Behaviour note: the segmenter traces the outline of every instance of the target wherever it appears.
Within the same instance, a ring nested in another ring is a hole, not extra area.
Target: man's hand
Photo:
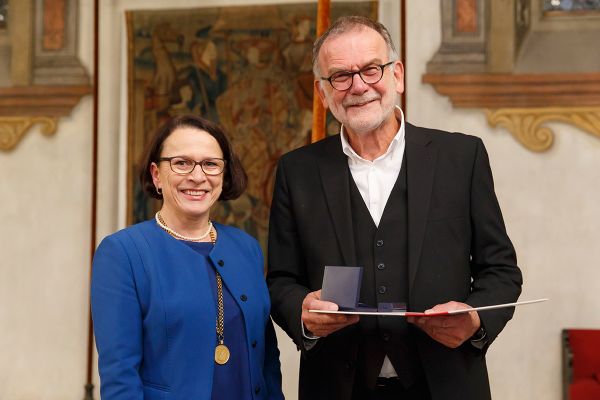
[[[304,325],[314,336],[325,337],[332,333],[349,325],[356,324],[359,320],[359,315],[328,314],[314,313],[308,312],[309,309],[330,310],[334,311],[338,310],[338,306],[334,303],[320,300],[321,290],[307,294],[303,301],[302,306],[302,314],[301,318]]]
[[[479,328],[481,324],[477,311],[472,312],[447,316],[425,317],[408,317],[407,321],[416,325],[429,335],[431,338],[444,345],[451,348],[456,348],[473,336],[473,335]],[[473,308],[466,304],[452,301],[444,304],[439,304],[429,310],[424,313],[448,311],[458,309]]]

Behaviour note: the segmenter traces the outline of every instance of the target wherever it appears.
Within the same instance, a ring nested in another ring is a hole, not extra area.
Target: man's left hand
[[[416,325],[429,335],[431,338],[444,345],[451,348],[456,348],[474,335],[481,325],[480,319],[476,311],[448,316],[422,317],[408,317],[407,321]],[[473,308],[463,303],[451,301],[447,303],[437,305],[431,309],[425,311],[425,313],[432,312],[440,312],[458,309]]]

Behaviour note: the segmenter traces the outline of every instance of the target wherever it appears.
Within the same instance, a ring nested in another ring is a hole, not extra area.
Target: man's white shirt
[[[402,110],[396,106],[395,115],[400,124],[399,129],[385,153],[372,161],[360,157],[350,145],[345,136],[342,125],[340,134],[342,149],[348,158],[348,165],[353,179],[365,203],[376,226],[378,226],[387,202],[401,169],[405,146],[405,129],[404,116]],[[398,376],[395,370],[386,354],[379,376],[387,378]],[[304,328],[302,323],[302,335],[307,339],[304,346],[309,351],[316,343],[317,337],[310,335]]]
[[[405,128],[403,111],[397,106],[395,112],[396,117],[400,124],[399,129],[385,153],[372,161],[367,160],[359,156],[350,145],[344,134],[342,125],[340,137],[343,151],[348,157],[348,165],[353,179],[376,226],[378,227],[388,199],[399,175],[403,160],[405,145]],[[386,354],[379,376],[386,378],[398,376],[395,370]]]

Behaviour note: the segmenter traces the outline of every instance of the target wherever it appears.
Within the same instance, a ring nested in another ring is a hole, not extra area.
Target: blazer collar
[[[341,251],[344,263],[351,266],[356,264],[356,257],[349,190],[349,182],[350,176],[348,167],[347,156],[343,153],[339,134],[323,140],[317,160],[323,190],[336,235],[339,247]]]
[[[437,155],[437,151],[427,130],[406,123],[406,147],[408,202],[408,255],[409,289],[412,288],[416,275],[420,259],[426,226],[432,190]]]
[[[408,256],[409,288],[412,288],[418,268],[426,226],[437,156],[437,151],[427,130],[405,123],[406,145],[405,153],[407,170],[408,200]],[[345,265],[356,265],[356,257],[349,190],[349,182],[350,176],[346,156],[342,151],[339,134],[324,140],[317,156],[317,161],[321,178],[322,189],[326,199],[339,246]]]
[[[246,268],[247,264],[255,261],[260,264],[261,258],[257,255],[255,260],[240,260],[237,251],[232,251],[232,246],[239,246],[232,234],[224,225],[214,222],[214,226],[218,233],[218,239],[209,253],[208,258],[214,267],[222,277],[223,281],[233,294],[244,292],[246,283],[250,282],[255,271]],[[181,263],[180,268],[190,268],[196,271],[193,275],[200,274],[207,280],[207,275],[197,268],[198,253],[184,243],[174,238],[157,225],[154,220],[149,220],[139,224],[147,239],[148,245],[155,245],[159,243],[169,248],[178,255],[178,259]],[[242,305],[237,296],[234,296],[241,308]],[[226,264],[228,268],[220,268]]]

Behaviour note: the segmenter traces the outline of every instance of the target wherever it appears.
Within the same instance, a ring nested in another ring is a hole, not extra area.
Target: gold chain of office
[[[215,362],[220,365],[223,365],[227,363],[230,357],[230,352],[228,348],[224,343],[224,312],[223,289],[222,279],[219,273],[215,270],[217,287],[217,319],[216,324],[217,344],[215,348]],[[166,232],[173,237],[179,240],[185,240],[195,242],[201,242],[203,238],[199,239],[191,240],[187,237],[180,234],[168,227],[158,211],[155,216],[158,225]],[[213,245],[216,243],[216,235],[212,224],[209,220],[209,230],[210,240]]]

